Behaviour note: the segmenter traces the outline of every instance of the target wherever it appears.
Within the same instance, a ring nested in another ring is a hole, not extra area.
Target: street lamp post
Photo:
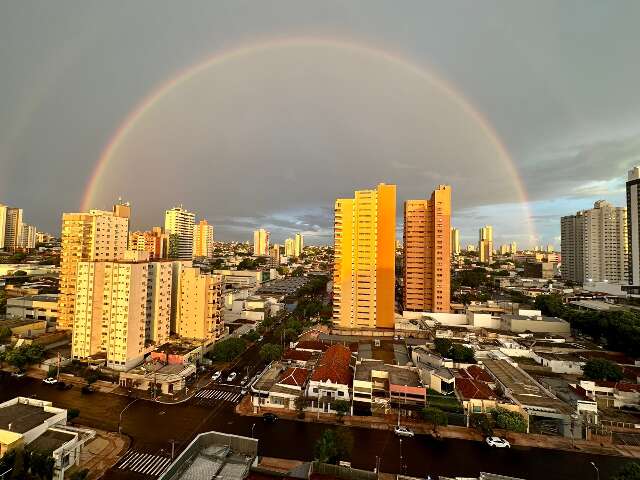
[[[253,440],[254,436],[254,431],[256,424],[257,423],[253,423],[252,425],[251,432],[251,437]]]
[[[403,456],[402,455],[402,438],[399,439],[400,455],[400,473],[402,473]]]
[[[139,399],[137,398],[136,398],[124,407],[120,413],[119,417],[118,428],[118,433],[120,433],[122,432],[121,428],[123,413],[134,403]]]
[[[600,479],[599,474],[599,469],[593,461],[590,462],[590,463],[596,471],[596,479],[598,480]]]

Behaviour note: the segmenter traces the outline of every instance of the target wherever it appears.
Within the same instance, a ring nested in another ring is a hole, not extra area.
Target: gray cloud
[[[281,0],[266,3],[243,0],[181,3],[143,0],[122,7],[105,2],[57,1],[7,2],[0,7],[0,63],[3,69],[0,91],[0,202],[23,206],[27,221],[57,232],[61,212],[76,210],[97,159],[125,118],[145,96],[179,72],[219,52],[275,38],[303,37],[338,38],[391,51],[434,73],[464,95],[493,126],[511,154],[527,188],[540,240],[553,241],[558,232],[552,216],[593,200],[595,194],[623,199],[619,188],[628,168],[639,160],[640,102],[640,62],[633,61],[639,41],[639,2],[545,1],[529,3],[497,1],[446,3],[417,0],[403,3]],[[165,99],[129,135],[106,172],[94,203],[101,208],[121,194],[134,202],[134,223],[145,226],[161,223],[163,210],[179,202],[215,222],[220,238],[247,238],[255,225],[269,224],[278,239],[299,228],[317,233],[317,239],[329,239],[333,200],[382,181],[399,184],[398,214],[403,199],[427,196],[437,183],[451,183],[454,189],[454,222],[472,237],[479,224],[492,223],[503,235],[527,237],[523,210],[516,205],[521,199],[498,152],[475,123],[432,83],[378,59],[325,49],[309,49],[246,57],[200,75]]]

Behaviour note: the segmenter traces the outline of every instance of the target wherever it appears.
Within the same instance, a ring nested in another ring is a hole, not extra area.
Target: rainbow
[[[400,68],[405,69],[433,84],[456,103],[460,108],[474,120],[502,158],[510,175],[514,180],[526,215],[528,233],[532,240],[536,235],[531,217],[526,190],[513,160],[506,147],[491,124],[461,93],[434,73],[396,54],[380,49],[341,40],[316,38],[298,37],[294,38],[273,39],[217,53],[203,61],[184,70],[172,78],[156,87],[131,111],[117,129],[103,151],[92,172],[83,195],[81,206],[83,211],[88,210],[94,201],[96,189],[104,173],[115,153],[127,137],[135,128],[139,121],[151,110],[154,105],[173,90],[207,69],[221,65],[230,60],[275,49],[306,46],[313,47],[323,46],[349,50],[378,57]]]

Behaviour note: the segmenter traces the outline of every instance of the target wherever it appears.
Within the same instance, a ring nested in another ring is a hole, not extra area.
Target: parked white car
[[[227,382],[231,382],[234,381],[237,376],[237,374],[236,372],[231,372],[228,376],[227,378]]]
[[[408,437],[414,437],[414,432],[406,427],[402,426],[395,426],[394,429],[395,434],[399,436]]]
[[[214,381],[216,381],[221,377],[222,373],[221,371],[217,371],[212,375],[211,379]]]
[[[57,381],[56,379],[52,377],[49,377],[43,380],[43,382],[47,384],[52,385],[57,383]]]
[[[494,437],[488,437],[486,438],[486,442],[489,446],[499,448],[510,448],[510,443],[505,439],[498,437],[492,436]]]

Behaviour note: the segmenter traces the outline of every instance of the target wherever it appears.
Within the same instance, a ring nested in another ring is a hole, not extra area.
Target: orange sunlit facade
[[[356,191],[353,199],[337,199],[335,205],[334,243],[335,247],[333,315],[334,321],[338,326],[349,328],[372,328],[379,327],[394,328],[395,284],[395,249],[396,185],[379,184],[375,190]]]
[[[451,246],[450,227],[451,205],[451,187],[447,185],[439,185],[428,200],[407,200],[404,205],[404,288],[403,301],[404,309],[414,311],[450,312],[450,264]]]

